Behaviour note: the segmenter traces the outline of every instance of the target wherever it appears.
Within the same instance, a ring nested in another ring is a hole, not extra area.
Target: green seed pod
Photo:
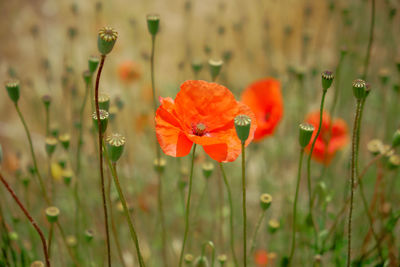
[[[299,143],[302,148],[304,148],[308,145],[310,141],[315,128],[312,124],[306,123],[301,123],[299,126]]]
[[[208,62],[210,74],[213,82],[214,81],[215,81],[219,75],[221,71],[223,65],[223,61],[221,60],[216,60],[210,59]]]
[[[207,179],[212,175],[214,168],[214,164],[211,162],[206,162],[202,164],[202,168],[203,176]]]
[[[100,93],[98,97],[99,107],[99,108],[107,111],[107,112],[109,111],[110,103],[110,96],[108,94],[104,93]]]
[[[58,165],[63,169],[65,169],[67,165],[67,161],[66,158],[60,158],[58,161]]]
[[[92,73],[88,70],[87,70],[83,72],[82,76],[86,85],[89,85],[91,81],[92,77]]]
[[[70,169],[65,169],[64,171],[63,169],[62,176],[63,180],[65,185],[68,186],[71,184],[72,179],[74,175],[73,171]]]
[[[46,94],[47,95],[43,95],[42,97],[42,101],[46,109],[48,109],[50,106],[52,100],[51,96]]]
[[[94,236],[93,235],[93,231],[90,229],[89,229],[85,231],[85,234],[84,232],[86,242],[89,243],[92,241]]]
[[[159,29],[160,16],[157,14],[151,14],[147,15],[147,24],[149,33],[153,36],[154,36],[158,33]]]
[[[98,48],[99,52],[103,55],[105,55],[109,54],[112,50],[114,46],[118,36],[118,33],[111,27],[104,27],[99,30],[98,37]]]
[[[77,240],[75,236],[71,235],[70,235],[66,237],[66,242],[69,247],[73,248],[77,246]]]
[[[379,74],[380,83],[381,81],[382,85],[387,85],[389,81],[390,76],[389,75],[389,70],[386,68],[384,68],[380,70],[378,76]]]
[[[400,145],[400,129],[396,130],[393,136],[392,141],[392,147],[394,148]]]
[[[68,150],[70,143],[70,135],[68,133],[64,133],[66,134],[63,134],[59,136],[59,140],[61,144],[65,150]]]
[[[108,155],[110,159],[113,163],[117,162],[121,156],[123,152],[125,143],[126,141],[125,137],[118,133],[111,133],[113,134],[109,135],[106,139]]]
[[[388,168],[391,170],[397,169],[400,165],[400,156],[398,155],[393,155],[389,157],[388,164]]]
[[[50,157],[52,156],[56,148],[57,143],[57,139],[55,137],[49,136],[50,137],[46,137],[45,142],[45,147],[47,155]]]
[[[188,265],[189,265],[193,262],[194,258],[192,254],[185,254],[184,257],[184,262]]]
[[[400,91],[400,84],[396,83],[394,84],[393,84],[392,88],[395,93],[399,93]]]
[[[221,267],[223,267],[225,264],[227,260],[227,255],[225,254],[220,254],[217,258],[218,262],[219,262]]]
[[[103,133],[106,131],[108,123],[109,114],[107,111],[100,109],[99,112],[100,118],[101,132]],[[97,115],[95,110],[92,115],[92,119],[95,126],[95,128],[98,132],[99,129],[98,128]]]
[[[375,156],[379,154],[382,150],[383,146],[384,145],[382,141],[378,139],[373,139],[367,143],[367,149],[371,154]]]
[[[22,183],[26,189],[28,187],[30,183],[30,179],[29,176],[24,176],[22,179]]]
[[[161,174],[162,173],[165,171],[166,161],[165,159],[161,158],[160,161],[157,159],[156,158],[153,162],[154,170],[159,173]]]
[[[111,105],[109,109],[109,117],[110,121],[114,121],[118,112],[118,108],[114,105]]]
[[[265,193],[260,196],[260,205],[263,210],[267,210],[270,206],[272,202],[272,196],[269,194]]]
[[[59,133],[59,129],[57,124],[54,124],[50,126],[50,135],[56,138],[58,137]]]
[[[60,214],[60,210],[56,207],[55,206],[51,206],[51,207],[46,208],[45,212],[48,222],[53,223],[57,222],[59,214]]]
[[[268,229],[271,234],[275,233],[280,227],[280,225],[279,221],[275,219],[271,219],[270,221],[269,219],[268,225]]]
[[[223,61],[227,63],[228,65],[231,60],[233,56],[233,52],[230,50],[225,50],[224,52],[223,50],[222,57]]]
[[[88,60],[88,68],[89,72],[93,74],[96,70],[99,64],[99,60],[100,61],[98,57],[96,56],[90,56]]]
[[[356,98],[357,99],[359,100],[363,99],[366,95],[365,89],[366,85],[365,81],[361,79],[356,79],[355,81],[354,79],[352,86],[353,84],[353,93]]]
[[[20,95],[20,84],[18,80],[13,80],[6,82],[5,86],[7,91],[10,98],[15,104],[18,102]]]
[[[209,266],[207,258],[203,256],[199,256],[196,260],[194,264],[194,267],[207,267]]]
[[[334,78],[333,72],[327,70],[321,73],[322,80],[322,86],[324,91],[325,91],[330,88]]]
[[[390,156],[394,155],[394,149],[390,148],[392,147],[388,145],[383,145],[380,154],[382,154],[387,158],[391,157]]]
[[[44,263],[41,261],[35,261],[29,266],[32,267],[45,267]]]
[[[201,61],[197,60],[193,60],[191,65],[192,69],[192,72],[193,70],[194,74],[198,74],[202,69],[203,67],[203,63]]]
[[[246,115],[242,114],[240,115],[239,115],[234,118],[234,122],[237,135],[240,141],[243,143],[248,139],[250,131],[251,125],[251,118]]]

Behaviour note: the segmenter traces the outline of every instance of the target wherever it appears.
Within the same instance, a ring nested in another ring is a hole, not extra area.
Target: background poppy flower
[[[283,114],[283,101],[282,99],[280,82],[272,78],[267,78],[254,82],[243,91],[241,98],[242,102],[251,108],[255,115],[257,120],[257,129],[254,136],[255,141],[261,140],[264,136],[272,135]]]
[[[225,87],[216,83],[211,83],[204,81],[189,80],[183,83],[175,99],[167,98],[160,98],[161,105],[156,112],[156,132],[158,141],[164,153],[171,156],[180,157],[187,155],[190,151],[193,143],[203,146],[206,153],[213,159],[220,162],[230,162],[235,160],[241,152],[241,144],[236,134],[234,123],[234,117],[240,114],[244,114],[252,118],[252,123],[249,136],[246,142],[246,146],[252,141],[256,127],[255,117],[253,112],[245,105],[235,100],[233,94]]]
[[[125,61],[121,63],[118,68],[118,75],[123,82],[129,83],[137,80],[140,78],[141,74],[140,66],[136,63],[132,61]]]
[[[321,131],[316,141],[312,156],[312,158],[321,163],[325,164],[329,164],[337,151],[343,148],[349,141],[348,131],[346,122],[341,119],[336,119],[332,122],[329,114],[324,111],[322,122]],[[311,140],[313,140],[316,134],[317,130],[319,126],[319,119],[320,113],[318,110],[307,115],[306,122],[312,124],[315,128]],[[311,147],[311,143],[306,147],[306,151],[309,153]]]
[[[254,262],[255,262],[257,267],[266,267],[268,263],[268,253],[264,250],[257,250],[254,254]]]

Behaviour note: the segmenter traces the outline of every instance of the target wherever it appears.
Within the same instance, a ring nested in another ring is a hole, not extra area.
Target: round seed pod
[[[217,258],[218,262],[219,262],[221,267],[224,266],[225,262],[226,264],[227,259],[227,255],[225,254],[220,254]]]
[[[234,118],[234,122],[237,135],[239,139],[243,144],[246,141],[249,135],[251,124],[251,119],[249,116],[241,114],[242,115],[239,115]]]
[[[366,84],[364,80],[360,79],[356,79],[355,81],[354,79],[352,86],[353,84],[353,93],[356,98],[356,99],[360,100],[364,98],[366,94],[365,90]]]
[[[59,214],[60,214],[60,210],[56,207],[55,206],[51,206],[51,207],[46,208],[45,213],[46,213],[46,217],[48,221],[48,222],[53,223],[57,222]]]
[[[68,133],[64,133],[66,134],[63,134],[59,136],[59,140],[62,146],[65,150],[68,150],[70,143],[70,135]]]
[[[89,229],[85,231],[85,234],[84,232],[86,242],[89,243],[93,240],[94,234],[93,236],[93,231],[90,229]]]
[[[91,74],[93,74],[96,70],[99,64],[99,60],[100,61],[98,57],[96,56],[90,56],[88,60],[88,69]]]
[[[384,144],[383,143],[380,139],[373,139],[367,143],[367,149],[371,154],[375,156],[379,154],[382,150]]]
[[[214,164],[211,162],[206,162],[202,164],[202,168],[203,176],[207,179],[211,176],[214,170]]]
[[[103,133],[106,131],[108,123],[109,113],[105,110],[100,109],[99,111],[100,119],[101,132]],[[97,111],[93,112],[92,117],[93,122],[97,131],[100,129],[98,129],[97,116],[96,112]]]
[[[41,261],[35,261],[31,263],[30,267],[45,267],[45,264]]]
[[[73,171],[70,169],[65,169],[64,171],[63,169],[62,176],[63,180],[65,185],[69,186],[70,185],[74,175]]]
[[[110,103],[110,96],[106,93],[100,93],[98,97],[99,107],[99,108],[107,111],[107,112],[109,111]]]
[[[190,264],[193,262],[194,258],[192,254],[185,254],[184,257],[184,262],[189,265]]]
[[[267,210],[270,206],[272,202],[272,196],[269,194],[265,193],[260,196],[260,205],[263,210]]]
[[[153,36],[154,36],[158,33],[159,29],[160,16],[157,14],[148,14],[147,17],[147,24],[149,33]]]
[[[268,229],[271,234],[275,233],[280,227],[280,225],[279,221],[275,219],[271,219],[270,221],[269,219],[268,225]]]
[[[153,161],[153,165],[156,172],[161,173],[165,172],[166,160],[162,158],[160,160],[156,159]]]
[[[118,33],[111,27],[104,27],[99,30],[98,37],[98,43],[97,41],[99,51],[102,55],[106,55],[110,53],[112,50],[118,37]]]
[[[193,60],[191,65],[192,69],[192,71],[196,74],[197,74],[201,71],[203,67],[203,63],[201,61],[197,60]]]
[[[125,137],[118,133],[113,133],[109,135],[108,135],[106,139],[108,155],[110,159],[113,163],[117,162],[121,156],[123,152],[126,140]]]
[[[315,128],[312,124],[306,123],[301,123],[299,126],[299,143],[302,148],[304,148],[308,145],[310,141]]]
[[[13,80],[6,82],[5,85],[7,91],[10,98],[15,104],[18,102],[20,95],[20,84],[18,80]]]
[[[56,138],[51,136],[47,137],[46,136],[45,142],[45,146],[46,152],[49,157],[51,157],[54,152],[56,148],[57,142],[58,142]]]
[[[322,80],[322,86],[324,91],[325,91],[330,88],[331,85],[333,81],[334,77],[333,72],[327,70],[323,72],[322,72],[321,76]]]
[[[89,85],[91,81],[92,77],[92,73],[88,70],[87,70],[83,72],[82,75],[83,78],[86,85]]]
[[[210,59],[208,62],[210,74],[211,74],[212,81],[215,81],[219,75],[221,71],[223,65],[223,61],[222,60],[218,60]]]

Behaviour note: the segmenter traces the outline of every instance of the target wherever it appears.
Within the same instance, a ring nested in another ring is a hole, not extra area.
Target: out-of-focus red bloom
[[[349,141],[347,125],[344,120],[338,118],[331,121],[330,115],[324,111],[322,122],[321,131],[316,141],[312,156],[313,159],[321,163],[328,165],[333,158],[336,152],[344,147]],[[306,122],[312,124],[315,128],[312,137],[311,141],[305,150],[309,153],[311,147],[312,141],[315,137],[317,130],[319,126],[319,119],[320,113],[318,110],[307,115]]]
[[[241,152],[241,143],[236,134],[234,123],[234,119],[237,115],[242,114],[249,116],[252,120],[249,137],[246,142],[247,146],[253,139],[254,133],[256,129],[256,122],[254,114],[249,107],[235,100],[233,94],[225,87],[216,83],[211,83],[204,81],[190,80],[183,83],[175,99],[167,98],[160,98],[161,105],[156,112],[156,130],[157,138],[162,149],[165,154],[176,157],[181,157],[187,155],[190,151],[193,143],[203,146],[206,153],[213,159],[219,162],[230,162],[235,160]]]
[[[267,251],[263,250],[257,250],[254,254],[254,261],[257,267],[266,267],[268,263],[268,255]]]
[[[267,78],[255,82],[248,86],[242,94],[241,99],[243,103],[249,106],[256,116],[257,122],[257,129],[254,136],[254,140],[258,141],[267,136],[272,135],[275,129],[282,117],[283,113],[283,101],[282,99],[280,82],[272,78]]]
[[[129,83],[133,82],[137,80],[141,77],[141,73],[140,66],[136,63],[132,61],[125,61],[121,63],[118,68],[118,74],[120,78],[123,82]]]

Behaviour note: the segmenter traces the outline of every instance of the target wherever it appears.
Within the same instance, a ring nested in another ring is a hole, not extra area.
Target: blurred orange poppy
[[[316,141],[312,156],[312,158],[321,163],[328,165],[331,161],[337,151],[341,149],[349,142],[348,129],[347,125],[345,121],[339,118],[332,121],[328,113],[324,112],[323,115],[321,130],[319,135]],[[313,135],[311,140],[313,140],[317,132],[319,125],[319,119],[320,113],[318,110],[307,115],[306,122],[312,124],[315,128]],[[309,153],[311,147],[311,143],[306,147],[306,151]]]
[[[233,94],[225,87],[216,83],[211,83],[204,81],[190,80],[183,83],[175,99],[167,98],[160,98],[161,105],[156,112],[156,132],[158,141],[164,153],[171,156],[180,157],[187,155],[190,151],[193,143],[203,146],[206,153],[213,159],[219,162],[230,162],[235,160],[241,152],[241,144],[236,134],[234,123],[234,118],[240,114],[244,114],[250,117],[252,121],[249,137],[246,142],[246,146],[252,141],[256,127],[255,117],[253,112],[245,105],[235,100]]]
[[[264,250],[257,250],[254,254],[254,262],[255,262],[257,267],[266,267],[268,263],[268,253]]]
[[[123,82],[130,83],[139,79],[141,75],[141,73],[140,66],[136,63],[132,61],[125,61],[121,63],[118,68],[118,74],[120,78]]]
[[[244,90],[241,97],[242,102],[250,107],[255,114],[257,121],[257,129],[254,136],[254,140],[258,141],[267,136],[272,135],[275,129],[282,117],[283,113],[283,101],[282,99],[280,82],[272,78],[266,78],[253,83]]]

